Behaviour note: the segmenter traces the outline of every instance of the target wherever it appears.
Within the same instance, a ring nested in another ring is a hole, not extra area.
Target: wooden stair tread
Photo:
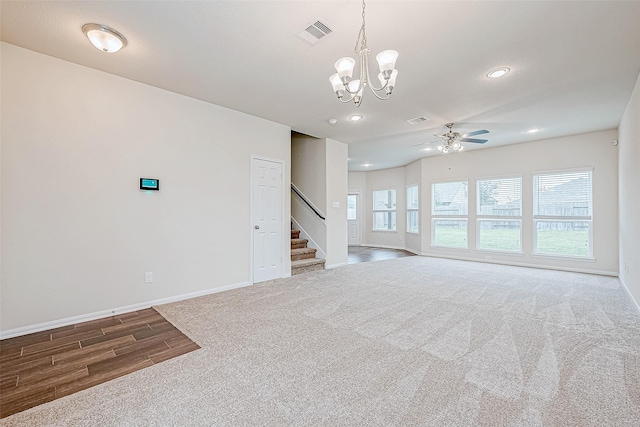
[[[308,241],[307,239],[297,238],[292,238],[291,241],[292,244],[308,243]]]

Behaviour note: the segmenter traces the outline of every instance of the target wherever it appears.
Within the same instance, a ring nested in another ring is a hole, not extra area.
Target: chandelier
[[[389,98],[393,90],[398,72],[395,68],[395,63],[398,56],[398,52],[394,50],[386,50],[379,53],[376,57],[380,72],[378,76],[381,86],[377,88],[371,80],[369,70],[368,56],[370,52],[367,46],[367,42],[365,28],[365,2],[363,0],[362,5],[362,23],[354,49],[354,52],[359,55],[360,61],[360,75],[359,79],[352,79],[356,61],[350,57],[344,57],[337,60],[335,66],[337,73],[332,75],[329,79],[337,96],[342,103],[346,103],[353,100],[357,108],[361,105],[364,86],[368,86],[372,92],[378,99],[385,100]],[[352,96],[348,99],[343,99],[346,92]],[[377,93],[384,91],[382,96]]]

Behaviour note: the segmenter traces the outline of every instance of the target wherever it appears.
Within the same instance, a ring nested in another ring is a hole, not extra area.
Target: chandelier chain
[[[354,49],[354,52],[359,54],[363,50],[367,49],[367,41],[365,27],[365,1],[363,0],[362,5],[362,25],[359,32]],[[358,44],[360,41],[360,49],[358,49]]]

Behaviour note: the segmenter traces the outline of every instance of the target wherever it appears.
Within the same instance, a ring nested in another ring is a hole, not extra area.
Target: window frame
[[[523,189],[523,175],[513,174],[515,175],[507,175],[483,177],[479,177],[475,179],[476,185],[476,251],[516,255],[523,255],[523,200],[524,196]],[[480,182],[487,181],[510,180],[508,179],[520,179],[520,215],[489,215],[480,213],[481,209],[480,196]],[[484,221],[518,222],[520,224],[519,231],[519,249],[515,250],[508,250],[484,248],[481,247],[481,222]]]
[[[443,181],[431,182],[431,247],[436,248],[467,251],[470,249],[469,246],[469,186],[470,178],[458,178],[460,179],[455,179]],[[466,183],[467,192],[466,196],[467,204],[467,215],[437,215],[435,211],[436,205],[435,203],[436,195],[435,187],[439,184],[446,184],[449,183]],[[436,244],[436,225],[437,221],[462,221],[466,222],[465,233],[465,246],[448,246],[440,244]]]
[[[419,184],[411,184],[406,187],[406,212],[407,216],[406,221],[406,233],[415,234],[420,234],[420,215],[419,211],[420,203],[419,205],[420,197],[420,189]],[[409,190],[415,187],[416,195],[417,207],[415,208],[410,207],[410,203]],[[410,220],[410,213],[416,213],[417,217],[417,228],[415,231],[409,229],[411,221]]]
[[[395,188],[387,188],[389,189],[372,190],[372,232],[397,232],[397,192]],[[375,204],[375,193],[378,192],[385,192],[385,191],[389,193],[389,198],[391,192],[395,192],[395,199],[396,201],[393,209],[376,209]],[[391,214],[395,212],[396,218],[394,228],[389,228],[381,229],[375,228],[376,220],[375,222],[376,213],[387,213],[389,226],[392,224],[391,218],[392,218]]]
[[[532,235],[532,256],[536,257],[558,259],[566,259],[588,261],[594,261],[593,250],[593,219],[594,215],[593,190],[593,175],[594,167],[585,167],[553,170],[535,171],[531,173],[532,177],[532,220],[533,224]],[[582,172],[588,172],[590,175],[590,183],[591,187],[589,196],[591,215],[542,215],[536,214],[537,203],[536,196],[538,193],[538,182],[537,177],[547,175],[556,175],[576,173]],[[588,234],[588,248],[587,255],[551,254],[553,253],[538,252],[538,222],[587,222],[589,225]]]

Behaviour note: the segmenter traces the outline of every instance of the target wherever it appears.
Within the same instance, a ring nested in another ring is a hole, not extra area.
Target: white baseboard
[[[439,258],[453,259],[458,260],[476,262],[494,264],[506,265],[524,267],[541,269],[572,272],[619,277],[618,272],[602,270],[595,270],[576,268],[556,266],[542,265],[528,263],[507,261],[479,259],[469,257],[465,257],[449,255],[443,255],[427,253],[420,253],[421,256]]]
[[[348,262],[344,262],[342,263],[333,264],[329,265],[325,265],[325,269],[332,269],[345,266],[348,265]]]
[[[365,244],[361,244],[360,247],[369,247],[387,249],[406,250],[404,247],[387,245],[381,245]],[[412,252],[418,255],[421,255],[416,252]]]
[[[160,299],[100,311],[41,323],[33,325],[11,329],[4,331],[0,331],[0,340],[42,331],[89,321],[134,311],[145,309],[154,306],[161,305],[216,293],[239,288],[252,285],[249,281],[235,284],[229,285]]]
[[[636,308],[640,314],[640,305],[633,296],[630,291],[626,284],[622,278],[623,277],[619,277],[620,282],[624,290],[634,304],[635,304]]]

